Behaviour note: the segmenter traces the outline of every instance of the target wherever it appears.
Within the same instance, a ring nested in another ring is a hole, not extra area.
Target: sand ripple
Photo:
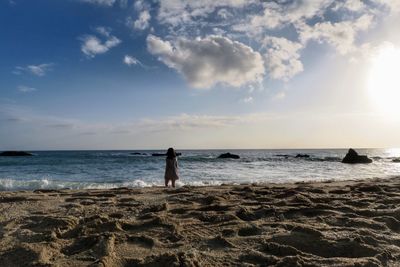
[[[378,180],[361,182],[323,183],[305,183],[282,185],[260,185],[205,187],[185,187],[177,189],[152,188],[140,189],[85,190],[81,191],[61,190],[39,190],[32,192],[0,192],[0,266],[220,266],[399,266],[400,258],[400,178],[389,181]]]

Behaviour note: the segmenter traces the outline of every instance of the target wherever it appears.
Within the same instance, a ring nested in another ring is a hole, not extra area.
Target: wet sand
[[[304,266],[400,266],[400,177],[389,180],[371,180],[359,182],[338,182],[226,186],[208,187],[184,187],[177,189],[154,188],[138,189],[123,188],[106,190],[39,190],[32,192],[0,192],[0,266]]]

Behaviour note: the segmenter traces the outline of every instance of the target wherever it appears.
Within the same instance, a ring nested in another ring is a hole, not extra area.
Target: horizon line
[[[356,149],[400,149],[399,147],[341,147],[325,148],[327,147],[323,148],[175,148],[173,149],[182,151],[199,150],[199,151],[206,150],[216,150],[214,151],[221,150],[346,150],[351,148]],[[158,148],[150,149],[152,148],[140,149],[134,149],[128,148],[130,149],[0,149],[0,152],[9,151],[30,151],[35,152],[68,151],[161,151],[169,149],[167,148]]]

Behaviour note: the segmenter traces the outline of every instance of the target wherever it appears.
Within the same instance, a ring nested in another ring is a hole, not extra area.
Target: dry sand
[[[177,189],[153,188],[142,189],[84,190],[46,190],[31,192],[0,192],[0,266],[245,266],[400,266],[400,178],[389,180],[380,180],[357,182],[325,183],[278,184],[205,187],[184,187]]]

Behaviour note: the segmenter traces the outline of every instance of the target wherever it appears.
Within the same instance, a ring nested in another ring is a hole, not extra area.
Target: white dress
[[[178,165],[176,157],[171,159],[167,158],[166,161],[165,178],[165,180],[177,180],[179,179],[178,170]]]

